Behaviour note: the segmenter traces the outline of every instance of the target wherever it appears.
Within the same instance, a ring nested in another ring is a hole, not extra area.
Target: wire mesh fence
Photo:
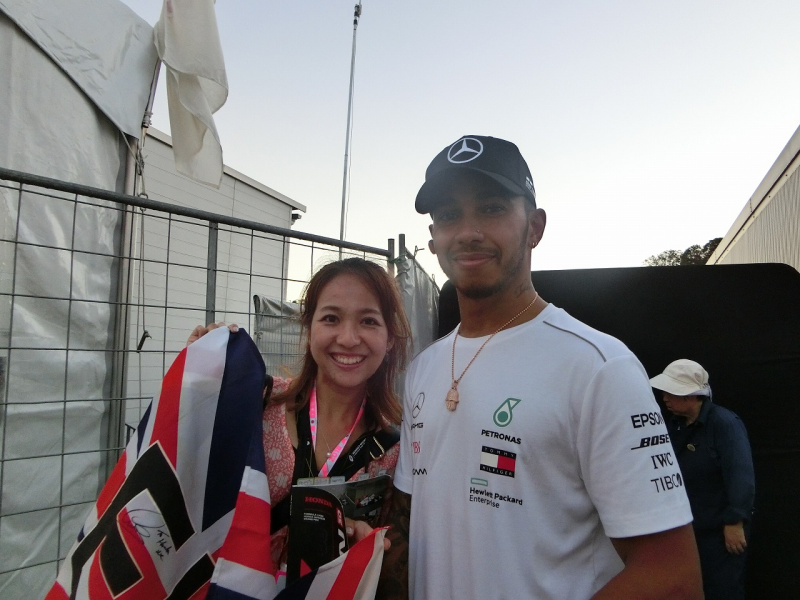
[[[251,333],[271,371],[296,360],[300,342],[295,320],[301,291],[313,272],[326,262],[346,256],[361,256],[392,268],[393,242],[383,249],[354,244],[239,219],[0,169],[0,357],[0,597],[35,597],[48,588],[126,442],[152,398],[159,392],[161,379],[195,325],[215,321],[236,322]]]

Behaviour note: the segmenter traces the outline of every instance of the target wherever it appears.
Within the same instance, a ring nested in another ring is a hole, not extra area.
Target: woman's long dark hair
[[[411,332],[397,287],[386,271],[378,265],[361,258],[348,258],[324,265],[309,281],[302,300],[300,321],[306,344],[305,352],[300,370],[285,392],[276,395],[269,401],[275,403],[290,403],[295,413],[306,406],[316,378],[318,367],[312,356],[308,339],[313,319],[321,293],[325,286],[340,275],[350,275],[359,279],[378,299],[383,319],[387,327],[390,349],[378,369],[367,381],[367,401],[365,411],[366,423],[369,429],[377,427],[384,428],[401,423],[401,403],[395,390],[395,378],[406,366],[411,338]]]

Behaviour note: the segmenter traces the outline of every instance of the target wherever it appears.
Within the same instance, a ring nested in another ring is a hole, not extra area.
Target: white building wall
[[[158,218],[145,211],[145,218],[137,223],[134,233],[136,247],[133,254],[142,260],[135,269],[132,289],[129,333],[131,345],[137,346],[145,330],[149,336],[128,367],[128,397],[141,397],[141,402],[129,402],[126,424],[135,426],[143,409],[158,391],[164,371],[183,346],[193,326],[206,322],[206,302],[208,242],[209,231],[207,223],[181,217],[170,220]],[[152,128],[148,133],[143,152],[145,163],[143,192],[151,199],[289,229],[292,223],[292,211],[305,211],[304,206],[226,166],[219,189],[203,185],[176,172],[170,137]],[[216,321],[235,322],[252,330],[253,294],[285,300],[284,282],[288,266],[288,246],[281,237],[222,226],[217,234]]]
[[[709,259],[708,264],[779,263],[787,264],[800,271],[800,168],[800,128],[798,128],[736,220],[716,250]]]

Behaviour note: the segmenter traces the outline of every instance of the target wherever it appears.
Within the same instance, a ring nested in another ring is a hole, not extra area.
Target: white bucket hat
[[[692,395],[705,396],[710,396],[711,390],[708,382],[709,376],[705,369],[698,363],[687,359],[679,359],[669,364],[662,374],[653,377],[650,381],[652,387],[676,396],[688,396]]]

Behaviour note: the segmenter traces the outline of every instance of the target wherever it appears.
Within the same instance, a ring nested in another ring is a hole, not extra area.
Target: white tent
[[[65,202],[48,202],[46,196],[29,197],[9,188],[0,188],[3,239],[17,241],[0,244],[0,292],[8,294],[13,284],[15,302],[3,302],[0,311],[0,345],[7,350],[1,358],[7,377],[8,401],[0,416],[0,598],[42,597],[55,577],[57,557],[66,554],[88,511],[81,499],[96,495],[103,477],[103,461],[116,459],[87,449],[106,447],[113,425],[110,403],[98,400],[115,396],[110,377],[117,303],[121,294],[117,273],[125,215],[115,209],[82,211],[78,202],[73,210],[65,210]],[[0,0],[0,103],[5,109],[0,123],[0,167],[118,192],[133,192],[133,151],[140,136],[158,59],[153,42],[153,28],[117,0]],[[93,351],[79,352],[70,349],[82,346]],[[75,236],[75,231],[90,231],[94,234]]]

